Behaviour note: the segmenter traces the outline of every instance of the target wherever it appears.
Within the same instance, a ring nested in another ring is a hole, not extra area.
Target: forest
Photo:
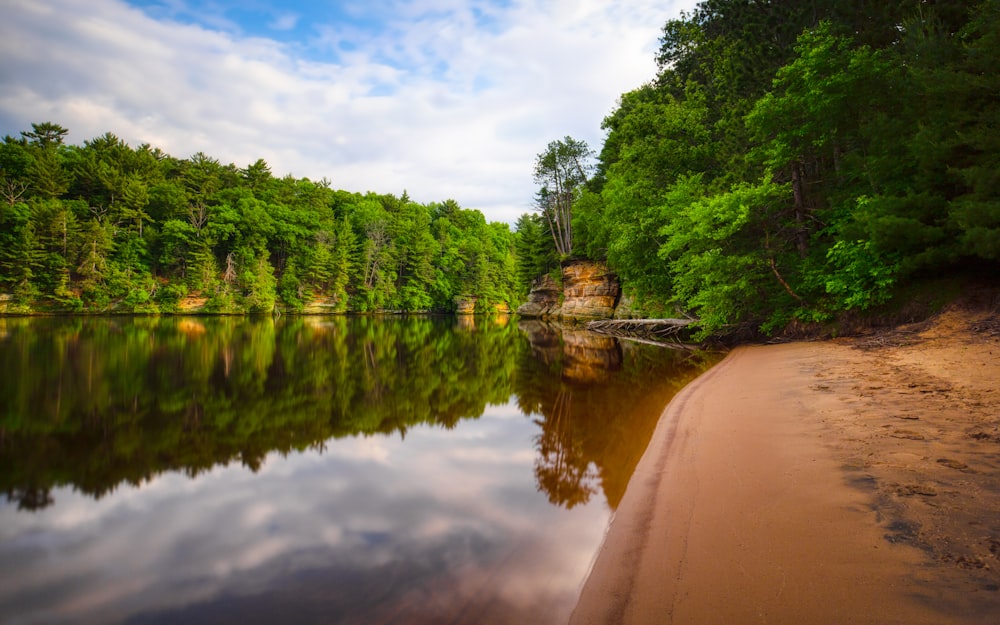
[[[633,308],[650,317],[683,315],[698,320],[698,336],[755,335],[898,307],[915,292],[962,284],[964,278],[996,280],[1000,255],[1000,0],[707,0],[663,25],[655,77],[622,97],[601,125],[607,134],[598,151],[569,136],[549,143],[536,159],[534,209],[522,215],[513,230],[451,200],[424,205],[393,195],[336,191],[328,181],[274,177],[262,159],[241,169],[199,153],[182,161],[146,144],[133,149],[110,132],[77,146],[63,144],[67,129],[47,121],[0,143],[0,291],[9,311],[174,312],[186,301],[201,301],[206,312],[296,311],[318,301],[329,311],[453,311],[464,301],[482,312],[516,307],[534,280],[545,273],[558,279],[560,263],[572,259],[604,260],[619,277]]]
[[[602,121],[607,137],[597,153],[570,137],[550,143],[536,162],[537,210],[520,217],[518,246],[524,276],[550,271],[553,258],[604,259],[649,316],[689,316],[699,319],[700,336],[775,333],[800,324],[814,324],[889,310],[920,293],[1000,276],[1000,2],[945,0],[707,0],[663,26],[655,77],[620,98],[617,108]]]
[[[199,310],[219,313],[294,312],[318,302],[326,312],[411,311],[453,311],[462,301],[485,313],[515,302],[513,233],[506,223],[488,223],[480,211],[461,208],[454,200],[423,205],[391,194],[361,194],[332,189],[329,182],[273,176],[267,163],[260,159],[244,168],[224,164],[202,153],[180,160],[144,143],[134,149],[110,132],[76,146],[64,144],[67,129],[53,122],[41,122],[17,137],[5,136],[0,148],[0,293],[5,293],[9,312],[49,311],[143,313],[178,312],[185,300],[197,302]]]

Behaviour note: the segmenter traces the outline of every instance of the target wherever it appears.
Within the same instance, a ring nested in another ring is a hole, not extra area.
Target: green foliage
[[[534,281],[538,278],[558,269],[560,265],[560,260],[546,222],[541,215],[525,213],[520,216],[516,224],[516,230],[517,236],[515,244],[516,254],[516,279],[521,293],[526,294]]]
[[[473,297],[485,311],[500,303],[513,304],[516,298],[514,235],[505,224],[488,224],[479,211],[460,208],[452,199],[441,205],[423,205],[390,195],[347,193],[304,179],[274,178],[263,159],[240,169],[200,153],[181,161],[145,144],[133,149],[110,132],[74,147],[62,144],[66,130],[53,123],[36,124],[19,139],[6,136],[0,146],[0,290],[16,294],[21,309],[138,312],[181,312],[188,297],[213,312],[271,312],[276,306],[297,311],[318,302],[328,311],[364,310],[453,311],[455,296]]]
[[[698,199],[696,193],[699,181],[695,176],[676,186],[668,204],[670,218],[660,231],[664,240],[657,254],[670,265],[674,300],[698,316],[701,335],[706,336],[747,320],[760,322],[767,319],[775,301],[786,297],[779,282],[774,279],[770,265],[773,255],[769,250],[766,217],[772,206],[782,201],[787,187],[771,182],[739,185],[727,192]]]
[[[836,309],[859,309],[864,310],[887,301],[891,293],[890,289],[895,282],[896,266],[880,257],[871,241],[853,241],[839,240],[827,251],[827,260],[830,266],[824,284],[827,293],[836,298]]]
[[[604,201],[600,194],[585,188],[573,205],[573,220],[572,224],[575,248],[578,254],[586,258],[595,259],[606,259],[609,235],[604,217]]]
[[[702,335],[746,328],[773,331],[792,318],[820,320],[854,308],[864,310],[890,301],[897,285],[946,272],[996,273],[1000,264],[1000,99],[1000,0],[925,3],[822,0],[807,3],[707,0],[664,27],[655,80],[625,95],[602,125],[608,131],[595,175],[573,208],[582,249],[594,257],[604,256],[640,309],[671,307],[699,316]],[[533,240],[530,223],[523,223],[523,241]],[[532,267],[532,259],[521,259],[520,267]],[[518,256],[532,253],[523,242]]]
[[[747,125],[755,139],[764,142],[759,157],[765,166],[776,172],[794,163],[826,157],[832,159],[866,141],[870,135],[863,126],[895,105],[890,96],[894,83],[895,69],[885,54],[878,54],[866,47],[856,48],[850,38],[832,35],[833,26],[828,22],[822,22],[816,29],[805,31],[795,45],[796,57],[776,72],[771,91],[759,98],[746,118]]]

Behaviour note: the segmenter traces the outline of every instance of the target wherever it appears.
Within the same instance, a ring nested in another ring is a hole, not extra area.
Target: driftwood
[[[683,330],[695,321],[687,319],[611,319],[609,320],[597,320],[586,323],[587,329],[604,334],[646,342],[653,342],[660,344],[665,342],[680,343]]]

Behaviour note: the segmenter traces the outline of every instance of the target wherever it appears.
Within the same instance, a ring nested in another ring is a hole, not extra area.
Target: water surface
[[[479,318],[164,318],[0,319],[0,486],[7,496],[0,506],[0,623],[565,623],[616,504],[665,404],[705,363],[686,354],[538,324]]]

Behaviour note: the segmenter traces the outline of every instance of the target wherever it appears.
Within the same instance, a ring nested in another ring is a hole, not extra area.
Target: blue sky
[[[419,203],[455,199],[464,207],[481,209],[490,220],[512,222],[530,207],[534,191],[531,173],[533,159],[549,141],[570,135],[598,149],[604,137],[599,123],[614,107],[619,96],[654,77],[658,34],[664,22],[693,7],[696,0],[352,0],[338,1],[214,0],[5,0],[0,16],[0,134],[18,134],[33,122],[54,121],[70,129],[69,141],[76,144],[111,131],[134,146],[145,141],[183,159],[199,151],[242,167],[263,157],[276,175],[329,179],[335,188],[400,194],[404,189]]]

